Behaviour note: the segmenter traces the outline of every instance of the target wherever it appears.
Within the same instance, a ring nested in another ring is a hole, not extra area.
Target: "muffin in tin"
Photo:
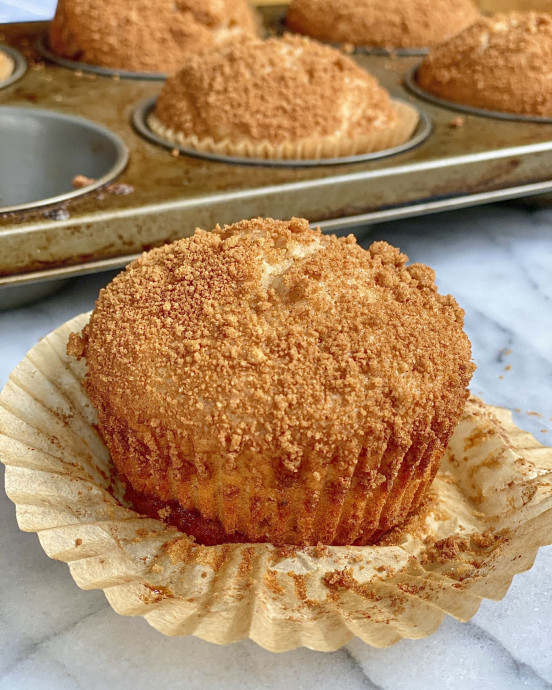
[[[10,55],[9,55],[0,48],[0,83],[6,81],[12,74],[14,70],[14,62]]]
[[[140,511],[173,524],[206,545],[236,541],[281,544],[370,544],[407,517],[422,501],[465,404],[472,370],[470,343],[463,330],[463,313],[452,297],[438,295],[432,270],[418,263],[407,267],[407,257],[386,243],[377,241],[366,252],[352,237],[338,238],[310,229],[307,220],[256,219],[204,232],[144,254],[102,291],[87,327],[70,338],[68,353],[87,359],[86,390],[98,412],[100,429],[118,471],[128,485],[129,497]]]
[[[461,104],[490,110],[523,115],[552,117],[552,91],[548,58],[552,56],[552,14],[529,12],[522,13],[498,14],[481,20],[430,53],[423,61],[417,73],[417,82],[421,88],[437,97]]]
[[[135,0],[129,3],[111,0],[59,0],[55,16],[49,29],[49,45],[51,50],[61,56],[76,61],[114,69],[155,73],[174,73],[188,55],[234,40],[241,40],[246,36],[259,36],[259,25],[256,15],[246,0]]]
[[[479,12],[472,0],[338,0],[292,0],[286,16],[286,26],[291,30],[326,42],[343,43],[370,48],[397,49],[417,49],[437,45],[473,23],[479,16]]]
[[[407,140],[416,127],[418,116],[414,108],[393,102],[385,89],[369,74],[348,57],[336,50],[301,36],[286,36],[262,41],[248,41],[190,57],[180,71],[165,83],[148,123],[152,130],[166,140],[201,152],[218,153],[231,156],[267,159],[318,159],[352,155],[389,148]]]

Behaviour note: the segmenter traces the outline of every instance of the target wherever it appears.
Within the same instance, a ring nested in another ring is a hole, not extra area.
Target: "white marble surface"
[[[50,19],[54,14],[57,0],[0,0],[0,23],[7,22],[36,21]]]
[[[49,560],[40,547],[36,535],[18,531],[13,507],[0,488],[0,690],[45,688],[55,690],[111,688],[140,690],[162,688],[382,688],[393,690],[427,688],[480,689],[552,688],[552,547],[542,549],[532,570],[517,577],[503,602],[484,602],[478,614],[466,625],[448,618],[438,632],[427,640],[402,642],[387,650],[373,650],[357,640],[335,653],[325,655],[303,649],[276,656],[247,641],[228,647],[218,647],[194,638],[164,638],[143,620],[118,616],[110,608],[101,592],[79,590],[72,580],[67,565]],[[413,261],[424,261],[436,269],[440,291],[453,293],[466,311],[466,322],[478,368],[471,389],[489,402],[519,409],[516,422],[533,432],[542,443],[552,443],[552,211],[533,212],[503,205],[373,227],[358,233],[365,246],[375,239],[385,239],[402,248]],[[28,307],[0,314],[0,388],[11,370],[35,342],[68,318],[91,307],[98,290],[110,277],[106,274],[73,281],[60,293]]]

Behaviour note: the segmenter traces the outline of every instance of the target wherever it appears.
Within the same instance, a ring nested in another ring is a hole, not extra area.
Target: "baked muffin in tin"
[[[0,84],[8,79],[12,74],[14,70],[14,62],[10,55],[9,55],[0,48]]]
[[[417,73],[417,82],[421,88],[437,97],[461,104],[500,112],[534,116],[552,117],[552,81],[547,59],[552,56],[552,14],[531,12],[517,13],[499,14],[484,18],[433,51],[423,61]]]
[[[174,73],[188,55],[223,44],[228,41],[241,40],[246,36],[259,36],[259,25],[256,15],[246,0],[133,0],[129,2],[118,0],[59,0],[55,16],[50,26],[49,45],[51,50],[61,56],[76,61],[113,69],[157,73]]]
[[[396,49],[419,49],[437,45],[473,23],[479,16],[479,11],[471,0],[292,0],[286,16],[285,25],[291,30],[326,42],[343,43],[369,48]]]
[[[390,148],[407,140],[416,127],[418,116],[414,108],[392,101],[387,91],[368,73],[347,56],[330,47],[300,36],[286,36],[262,41],[247,41],[190,57],[179,72],[166,81],[148,123],[150,128],[167,141],[202,152],[223,154],[229,156],[268,159],[315,159],[347,156]]]

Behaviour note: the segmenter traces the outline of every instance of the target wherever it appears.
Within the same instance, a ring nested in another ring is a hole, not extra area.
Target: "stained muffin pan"
[[[144,250],[193,233],[195,227],[209,228],[256,215],[278,217],[304,216],[328,231],[366,224],[552,191],[552,124],[496,118],[469,113],[460,118],[448,107],[425,100],[405,89],[403,80],[420,59],[355,54],[353,58],[372,73],[395,97],[412,103],[432,122],[432,133],[417,146],[388,157],[328,165],[324,162],[301,167],[241,164],[201,158],[162,147],[138,134],[132,127],[131,116],[137,104],[158,96],[162,84],[148,79],[121,79],[84,71],[83,66],[69,70],[49,61],[43,62],[35,47],[37,37],[46,33],[46,23],[3,25],[0,40],[23,52],[30,66],[23,78],[0,91],[0,111],[6,106],[31,112],[39,109],[93,121],[120,138],[130,152],[129,163],[115,183],[105,186],[101,171],[88,172],[83,168],[70,172],[96,178],[93,184],[83,190],[62,190],[70,197],[48,197],[48,204],[0,215],[0,303],[13,301],[18,286],[120,267]],[[26,186],[42,153],[12,175]],[[274,30],[283,7],[278,6],[261,9],[267,26]],[[8,156],[2,151],[0,167],[18,159],[14,152]],[[67,152],[72,150],[67,136],[59,145]],[[8,183],[9,171],[0,173]]]
[[[5,106],[0,108],[0,148],[3,160],[9,161],[9,165],[0,164],[0,214],[7,213],[61,203],[105,185],[121,173],[128,161],[128,151],[119,137],[105,128],[82,118],[41,109]],[[75,189],[73,181],[80,174],[92,180],[84,189]]]
[[[8,56],[13,62],[13,68],[11,74],[5,79],[0,81],[0,89],[6,88],[20,79],[25,73],[27,69],[27,64],[20,52],[6,45],[0,44],[0,51]]]
[[[349,164],[377,160],[396,155],[417,147],[430,136],[432,127],[431,122],[425,113],[416,108],[419,116],[419,121],[415,131],[408,141],[395,147],[374,152],[337,158],[319,159],[263,159],[229,156],[198,151],[167,140],[154,132],[148,125],[148,118],[155,105],[156,97],[141,101],[132,114],[132,123],[136,131],[142,136],[148,140],[172,151],[176,150],[186,155],[230,164],[281,167],[305,167]]]
[[[510,121],[547,124],[552,124],[552,118],[543,117],[518,114],[480,108],[459,103],[438,97],[420,87],[417,80],[417,74],[420,67],[417,65],[407,73],[404,79],[404,84],[411,93],[423,100],[438,106],[444,108],[467,114],[483,117]]]

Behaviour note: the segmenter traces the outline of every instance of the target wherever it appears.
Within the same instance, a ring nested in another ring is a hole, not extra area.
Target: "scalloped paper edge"
[[[68,333],[81,330],[89,316],[85,313],[64,324],[35,346],[15,369],[0,396],[0,459],[6,466],[6,493],[16,505],[19,528],[36,533],[48,557],[67,562],[76,584],[83,589],[103,589],[113,609],[123,615],[142,615],[154,628],[167,635],[192,635],[222,645],[249,638],[270,651],[281,652],[302,646],[321,651],[335,651],[355,636],[376,647],[388,647],[403,638],[423,638],[435,632],[446,614],[465,622],[475,614],[483,598],[499,600],[505,595],[514,575],[531,568],[539,547],[552,542],[552,451],[513,424],[510,412],[470,399],[433,487],[434,502],[384,546],[277,548],[269,544],[236,544],[208,547],[197,545],[185,535],[160,521],[143,517],[124,504],[107,449],[95,431],[96,414],[81,385],[85,365],[65,355]]]

